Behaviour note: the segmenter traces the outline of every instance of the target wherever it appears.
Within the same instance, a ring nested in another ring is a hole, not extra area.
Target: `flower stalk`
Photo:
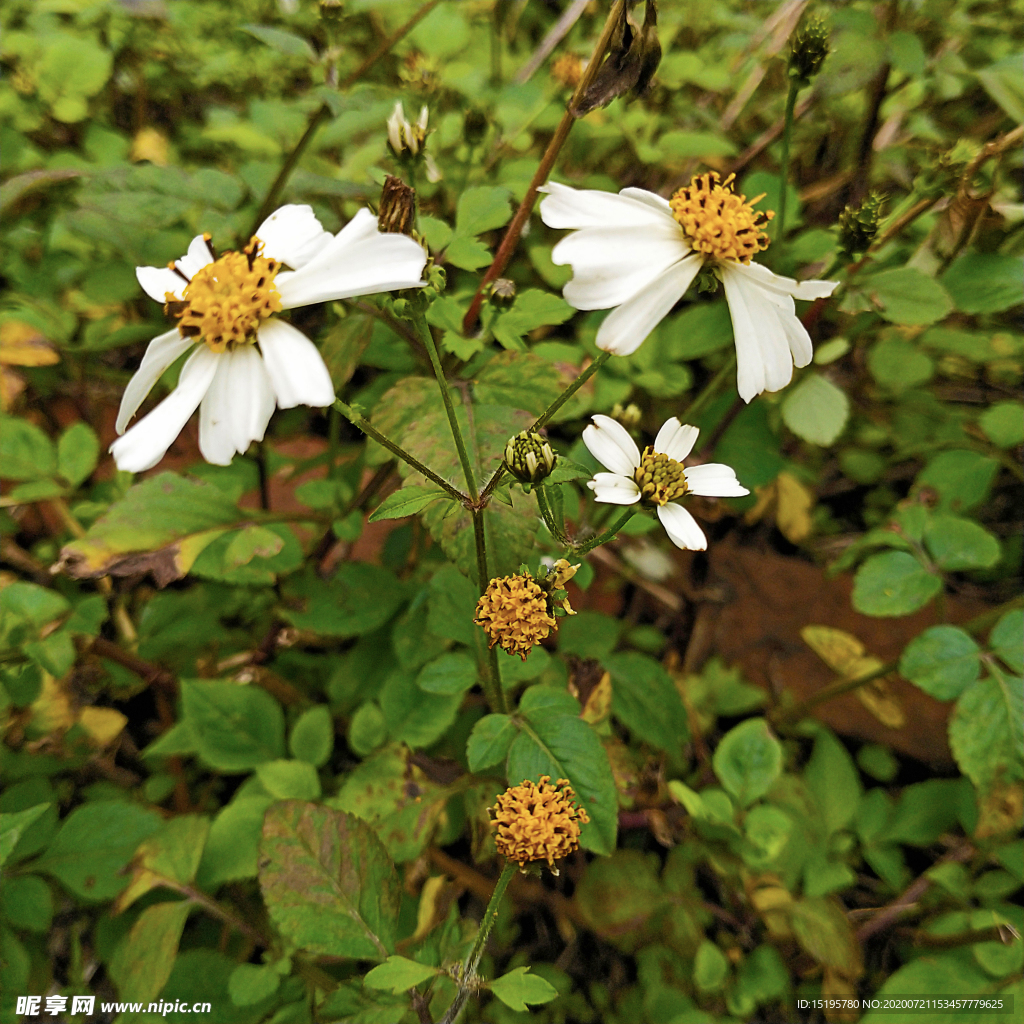
[[[781,245],[784,236],[787,202],[789,156],[790,158],[790,146],[796,99],[801,85],[800,79],[790,78],[789,83],[784,118],[784,123],[781,144],[780,169],[780,190],[777,214],[775,219],[773,235],[775,241]]]

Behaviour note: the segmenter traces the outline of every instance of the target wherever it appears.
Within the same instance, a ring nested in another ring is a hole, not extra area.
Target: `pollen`
[[[688,486],[683,465],[665,454],[655,452],[652,446],[648,446],[644,449],[640,466],[634,471],[634,479],[641,492],[641,500],[654,505],[661,506],[684,496],[688,490]]]
[[[713,258],[749,264],[753,256],[768,247],[769,239],[764,229],[774,216],[774,212],[763,213],[752,208],[764,195],[749,200],[733,191],[734,175],[729,175],[723,182],[715,171],[693,177],[689,185],[678,190],[669,200],[672,212],[693,249]]]
[[[215,259],[196,273],[184,290],[182,300],[177,300],[171,293],[167,293],[165,311],[178,319],[178,329],[182,336],[205,342],[213,352],[222,352],[235,345],[254,342],[260,323],[282,309],[281,298],[274,281],[282,263],[262,256],[262,243],[254,236],[242,252],[230,251]],[[215,255],[207,234],[206,239],[211,255]]]
[[[497,643],[507,654],[518,654],[524,661],[532,648],[548,636],[556,622],[550,611],[548,594],[530,575],[525,573],[492,579],[477,605],[474,621],[484,629],[488,636],[490,649]]]
[[[495,843],[499,852],[522,868],[533,861],[546,861],[550,869],[557,874],[554,862],[566,857],[579,847],[580,825],[590,822],[587,812],[576,804],[576,796],[567,779],[560,779],[552,786],[549,776],[543,775],[537,784],[525,779],[521,785],[511,787],[497,797],[496,805],[490,809],[492,824],[496,829]]]

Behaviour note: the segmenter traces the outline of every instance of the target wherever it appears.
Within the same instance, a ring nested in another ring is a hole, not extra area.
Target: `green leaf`
[[[113,53],[96,43],[89,33],[51,32],[44,37],[43,52],[37,71],[37,83],[38,97],[48,106],[55,120],[67,123],[81,122],[88,114],[87,99],[99,93],[109,78],[112,68]]]
[[[998,460],[969,450],[957,449],[940,453],[930,460],[915,480],[915,489],[926,487],[933,489],[939,496],[938,511],[962,512],[970,510],[985,500],[999,467]]]
[[[832,900],[824,898],[797,900],[789,906],[789,914],[791,925],[801,946],[821,964],[839,971],[843,976],[856,977],[863,971],[861,950],[843,908]]]
[[[263,526],[252,525],[232,534],[224,555],[224,564],[226,568],[236,568],[250,563],[255,556],[268,558],[278,554],[284,546],[284,541],[278,534]]]
[[[862,564],[855,577],[852,598],[853,607],[862,614],[883,617],[906,615],[924,606],[942,590],[942,579],[930,572],[911,554],[901,551],[888,551],[873,555]]]
[[[619,622],[611,617],[595,611],[583,611],[573,616],[562,619],[559,625],[558,648],[563,655],[571,654],[586,658],[593,658],[604,661],[617,645],[620,627]]]
[[[978,421],[979,425],[991,441],[1000,448],[1014,447],[1024,442],[1024,404],[1007,401],[996,403],[982,413]]]
[[[260,1002],[272,996],[280,986],[281,977],[272,965],[259,965],[248,963],[241,963],[236,966],[229,977],[228,992],[235,1006],[249,1006]]]
[[[417,681],[408,671],[400,670],[389,675],[381,691],[379,699],[391,740],[404,742],[414,748],[429,746],[443,735],[454,720],[462,701],[462,692],[442,693],[428,692],[418,686]]]
[[[505,759],[509,748],[517,733],[517,729],[508,715],[502,714],[489,714],[480,719],[474,726],[468,739],[466,751],[467,761],[470,771],[474,773],[497,764]]]
[[[464,653],[445,653],[424,665],[416,679],[416,686],[429,693],[448,695],[462,694],[477,682],[477,668],[473,659]]]
[[[508,349],[522,348],[522,337],[538,327],[561,324],[574,315],[577,311],[559,296],[537,289],[528,289],[517,296],[511,308],[497,317],[492,326],[495,338]]]
[[[672,755],[678,753],[690,737],[685,709],[672,679],[663,667],[654,659],[638,653],[629,652],[610,655],[604,658],[603,665],[612,675],[612,713],[629,728],[634,737]]]
[[[52,925],[53,913],[53,894],[50,884],[39,876],[27,874],[19,875],[8,874],[0,880],[0,917],[15,928],[41,933],[48,933]]]
[[[289,738],[289,749],[293,757],[321,768],[330,758],[333,751],[334,739],[334,723],[329,708],[325,705],[318,705],[305,711],[293,725]]]
[[[830,446],[843,431],[849,416],[849,401],[845,393],[828,379],[815,372],[811,372],[804,376],[795,388],[786,395],[781,408],[783,420],[792,432],[803,439],[820,446]]]
[[[400,994],[439,974],[439,968],[428,966],[400,956],[392,955],[383,963],[370,970],[363,979],[364,986],[368,988],[389,990],[396,994]]]
[[[581,845],[605,856],[614,849],[617,826],[617,801],[614,781],[607,755],[594,730],[578,716],[579,705],[571,695],[540,686],[533,686],[524,693],[519,710],[525,721],[509,750],[506,769],[508,779],[516,785],[527,779],[537,781],[543,774],[555,779],[568,778],[582,806],[592,819],[581,828]],[[568,704],[576,709],[570,714]]]
[[[166,883],[187,884],[192,882],[199,866],[210,827],[209,819],[196,815],[182,815],[162,823],[160,829],[140,844],[132,861],[131,882],[115,903],[116,912],[121,912],[142,895],[155,887]]]
[[[698,358],[731,345],[733,341],[731,321],[727,305],[720,301],[696,301],[674,317],[666,318],[658,328],[658,337],[664,339],[666,354],[675,360],[688,360]]]
[[[498,999],[513,1011],[525,1012],[528,1005],[539,1005],[549,1002],[558,996],[558,992],[550,983],[536,975],[529,973],[530,967],[519,967],[488,984],[489,988]]]
[[[453,236],[453,229],[445,222],[437,218],[425,215],[421,215],[419,219],[420,230],[432,251],[438,252],[444,249],[450,242]]]
[[[831,733],[822,729],[816,738],[813,753],[804,771],[804,781],[814,797],[825,830],[828,835],[848,827],[852,821],[861,797],[861,785],[856,767],[845,746]]]
[[[699,945],[694,959],[693,976],[694,985],[700,992],[712,992],[720,990],[725,983],[729,973],[729,965],[724,953],[713,943],[705,938]]]
[[[1024,261],[1020,256],[970,252],[961,256],[952,263],[942,277],[942,282],[952,298],[958,310],[970,314],[982,314],[999,312],[1021,304],[1024,299],[1021,292],[1021,281],[1024,274]]]
[[[445,261],[464,270],[472,271],[489,264],[492,259],[490,249],[481,242],[475,239],[456,235],[452,240],[445,252]]]
[[[1018,674],[1024,673],[1024,650],[1022,650],[1021,638],[1024,634],[1024,609],[1012,609],[1002,616],[992,630],[989,637],[989,645],[1005,664]]]
[[[120,998],[147,1003],[158,995],[170,976],[178,950],[179,943],[192,903],[187,901],[162,902],[146,908],[117,948],[109,967],[110,974],[117,986]]]
[[[886,320],[900,325],[925,325],[934,323],[944,318],[953,308],[953,303],[946,291],[939,283],[915,268],[901,267],[882,271],[871,276],[865,283],[865,290]]]
[[[20,580],[16,580],[0,590],[0,611],[25,620],[34,627],[39,628],[66,614],[70,608],[68,600],[56,591],[39,585]]]
[[[949,744],[960,768],[982,792],[988,790],[996,783],[1007,784],[1024,778],[1023,752],[1024,740],[1024,682],[1019,677],[1005,676],[997,671],[967,688],[957,701],[949,726]]]
[[[872,347],[868,355],[868,366],[874,379],[880,384],[896,392],[900,392],[927,382],[932,377],[935,367],[933,360],[908,341],[901,338],[884,338]]]
[[[44,812],[50,805],[45,802],[25,810],[11,813],[0,813],[0,868],[14,849],[22,835]]]
[[[212,824],[197,874],[197,885],[211,891],[224,882],[256,877],[259,845],[265,811],[273,801],[269,796],[239,796],[221,810]]]
[[[780,809],[771,805],[761,804],[752,808],[746,816],[744,822],[744,835],[750,847],[741,852],[745,863],[752,868],[765,868],[775,862],[786,846],[793,829],[794,822],[790,816]]]
[[[439,498],[447,497],[447,493],[435,485],[425,486],[406,486],[388,496],[374,511],[368,518],[369,522],[407,517],[417,513]]]
[[[980,674],[980,649],[973,639],[960,628],[948,624],[930,627],[910,642],[900,658],[899,673],[936,699],[944,701],[955,699],[969,686],[975,682]]]
[[[540,415],[558,396],[571,379],[551,363],[532,353],[505,351],[494,356],[478,372],[473,383],[473,399],[481,404],[522,409],[535,417]]]
[[[122,801],[102,801],[82,805],[71,812],[47,850],[35,863],[35,867],[54,876],[73,894],[87,900],[98,901],[109,900],[118,895],[129,883],[122,870],[132,857],[140,843],[154,833],[161,826],[161,818],[156,812]]]
[[[887,41],[891,61],[894,67],[910,76],[918,76],[922,74],[926,67],[927,56],[923,45],[919,37],[911,32],[899,30],[890,35]]]
[[[328,581],[309,571],[289,578],[285,587],[288,597],[304,602],[304,610],[282,609],[282,615],[294,626],[327,636],[348,637],[357,636],[376,630],[391,618],[405,599],[404,588],[395,575],[384,568],[363,562],[345,562]]]
[[[384,744],[388,737],[388,724],[378,703],[372,700],[365,702],[358,707],[350,720],[346,736],[349,745],[356,754],[365,757]]]
[[[22,419],[0,414],[0,462],[4,478],[12,480],[31,480],[51,476],[56,472],[57,458],[54,445],[41,429]]]
[[[280,705],[267,693],[257,687],[206,680],[182,680],[181,685],[184,716],[193,734],[200,757],[213,768],[226,772],[246,772],[265,762],[281,758],[284,753],[284,718]]]
[[[247,24],[239,27],[241,31],[245,31],[274,49],[286,55],[305,59],[312,63],[317,63],[316,53],[307,41],[299,36],[289,32],[263,25]]]
[[[280,759],[265,762],[257,766],[256,773],[265,790],[272,796],[278,799],[290,799],[317,800],[321,794],[320,782],[314,766],[305,761]]]
[[[782,748],[770,731],[764,718],[754,718],[741,723],[729,731],[720,741],[713,758],[713,767],[716,775],[727,791],[745,806],[764,795],[772,786],[782,771]]]
[[[57,449],[57,472],[75,488],[87,480],[97,465],[99,454],[99,439],[89,424],[80,421],[69,427],[59,438]]]
[[[476,636],[481,635],[473,620],[479,595],[477,588],[454,565],[445,565],[431,577],[427,624],[430,633],[437,637],[472,645]]]
[[[259,876],[261,889],[270,917],[287,941],[314,954],[382,961],[393,948],[402,888],[387,852],[369,825],[350,814],[299,801],[287,801],[271,806],[264,823]]]
[[[508,189],[496,186],[476,186],[464,190],[459,197],[456,210],[456,221],[455,234],[464,238],[471,238],[484,232],[498,228],[507,223],[511,216]]]
[[[723,136],[710,132],[673,130],[664,133],[657,142],[659,152],[666,157],[677,159],[702,159],[731,156],[736,153],[735,144]]]
[[[956,571],[991,567],[1000,559],[1001,550],[997,538],[978,523],[971,520],[949,515],[936,515],[932,519],[925,534],[925,544],[937,565],[946,571]]]

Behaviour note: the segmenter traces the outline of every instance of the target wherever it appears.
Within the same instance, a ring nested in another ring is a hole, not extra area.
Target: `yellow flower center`
[[[641,464],[634,472],[634,479],[641,492],[641,499],[646,502],[660,506],[684,496],[688,489],[683,465],[665,454],[655,452],[652,446],[646,446],[641,459]]]
[[[492,579],[487,589],[478,602],[474,621],[483,627],[489,638],[489,648],[498,643],[508,654],[517,654],[524,660],[534,646],[549,635],[551,628],[556,627],[556,621],[549,612],[547,594],[530,575],[518,574],[510,576]]]
[[[183,300],[178,300],[170,293],[166,294],[166,312],[179,320],[178,328],[182,336],[204,341],[214,352],[222,352],[230,346],[254,342],[259,323],[282,309],[281,297],[274,283],[274,279],[282,264],[261,255],[262,243],[254,236],[242,252],[230,251],[199,270],[183,290]]]
[[[763,229],[774,216],[774,212],[763,213],[752,208],[762,198],[763,194],[748,202],[745,196],[735,194],[732,185],[735,175],[729,175],[721,184],[718,173],[709,172],[694,177],[689,185],[678,190],[669,200],[672,212],[692,248],[713,258],[749,264],[753,255],[768,248],[769,240]]]
[[[575,805],[576,796],[567,779],[559,779],[553,787],[550,783],[550,776],[544,775],[537,785],[528,780],[498,796],[496,804],[491,810],[496,831],[495,846],[506,858],[523,866],[533,861],[545,860],[555,873],[554,861],[564,858],[579,847],[580,823],[589,823],[587,811]]]

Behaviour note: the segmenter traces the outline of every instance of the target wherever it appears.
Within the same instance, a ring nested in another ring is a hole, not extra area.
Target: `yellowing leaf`
[[[130,153],[130,159],[134,162],[148,161],[158,166],[167,166],[169,159],[169,147],[167,137],[157,129],[153,127],[145,127],[136,134],[133,140]]]
[[[801,629],[801,636],[808,645],[828,666],[841,675],[852,677],[862,672],[858,670],[865,655],[864,644],[855,636],[842,630],[820,625],[809,625]]]
[[[811,534],[813,527],[810,512],[815,502],[814,494],[791,474],[782,471],[775,482],[778,504],[776,514],[776,522],[780,531],[791,543],[796,544],[805,539]]]
[[[26,381],[21,375],[0,364],[0,411],[4,411],[12,407],[14,402],[26,387]]]
[[[599,682],[590,693],[581,713],[580,717],[589,724],[596,725],[607,720],[611,710],[612,690],[611,676],[609,672],[605,672]]]
[[[43,680],[40,695],[31,705],[33,726],[46,734],[65,731],[75,724],[76,716],[69,697],[56,679],[47,672],[43,671]]]
[[[112,708],[88,706],[82,709],[78,719],[79,723],[88,734],[91,740],[102,748],[113,741],[120,733],[127,723],[128,719],[124,714]]]
[[[442,920],[450,905],[453,887],[444,876],[432,876],[425,881],[421,890],[417,913],[417,923],[415,932],[408,941],[411,945],[422,939]]]
[[[17,320],[8,320],[0,324],[0,363],[9,365],[26,366],[36,366],[51,365],[60,361],[60,355],[34,326]]]
[[[862,704],[885,726],[895,729],[903,727],[906,723],[906,716],[901,703],[891,689],[887,676],[870,681],[857,689],[856,693]],[[878,668],[882,666],[876,659],[866,658],[864,662],[874,662]]]

